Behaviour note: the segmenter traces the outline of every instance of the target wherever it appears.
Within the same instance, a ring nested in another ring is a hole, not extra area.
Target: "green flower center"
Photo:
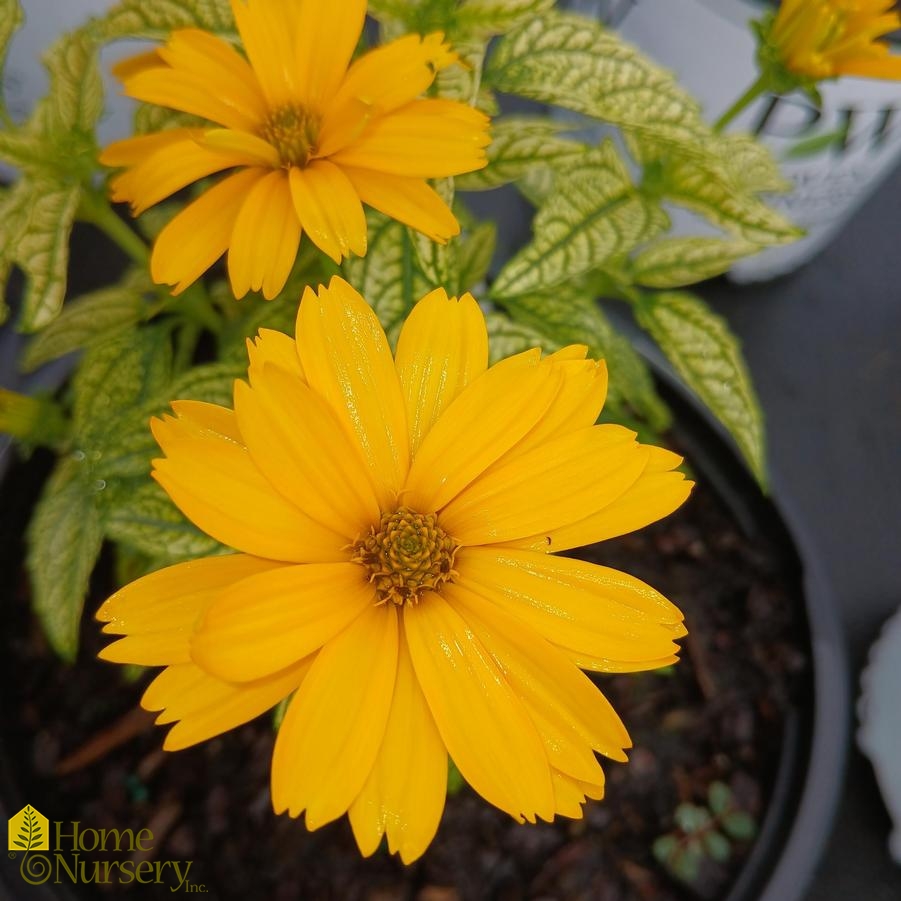
[[[319,117],[298,104],[287,104],[272,111],[262,126],[261,136],[276,149],[284,166],[292,166],[305,167],[316,150],[321,122]]]
[[[389,601],[398,605],[418,603],[423,592],[437,590],[455,577],[454,562],[459,545],[439,526],[436,513],[420,514],[408,508],[402,507],[393,513],[382,515],[379,525],[358,539],[352,547],[352,559],[369,570],[369,580],[376,588],[379,605]]]

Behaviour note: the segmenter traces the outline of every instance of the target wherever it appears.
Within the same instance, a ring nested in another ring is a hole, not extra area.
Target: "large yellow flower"
[[[897,12],[888,12],[895,0],[782,0],[769,39],[787,70],[817,80],[847,75],[889,79],[901,79],[901,57],[890,55],[888,44],[876,39],[901,27],[901,19]]]
[[[419,301],[403,327],[394,357],[371,307],[345,282],[337,278],[316,294],[308,288],[298,312],[296,339],[267,330],[250,344],[249,383],[235,383],[235,410],[184,400],[151,427],[166,456],[155,461],[154,477],[197,526],[240,553],[177,564],[120,589],[98,612],[107,632],[125,635],[100,653],[106,660],[167,667],[150,685],[141,703],[173,726],[164,747],[180,749],[239,725],[295,692],[277,736],[272,765],[272,804],[314,829],[348,812],[360,849],[370,855],[386,832],[390,849],[409,862],[422,854],[437,829],[445,800],[448,754],[477,793],[518,820],[580,815],[586,797],[601,798],[605,779],[594,752],[622,761],[629,736],[612,708],[581,669],[603,672],[640,671],[674,663],[684,629],[680,611],[654,589],[627,574],[554,553],[638,529],[678,508],[692,487],[675,468],[682,459],[666,450],[637,443],[633,432],[612,424],[594,425],[606,396],[606,368],[575,345],[543,358],[537,348],[489,366],[485,319],[469,294],[457,301],[438,289]]]
[[[367,252],[363,202],[443,243],[460,231],[454,215],[425,180],[468,172],[485,166],[488,117],[464,104],[440,99],[419,99],[439,70],[457,61],[440,34],[406,36],[351,61],[365,18],[366,0],[231,0],[246,58],[219,37],[193,28],[174,32],[163,48],[127,62],[117,70],[128,96],[209,120],[209,127],[179,128],[117,142],[102,152],[102,163],[127,169],[112,180],[113,199],[130,202],[136,215],[194,181],[227,169],[236,169],[181,212],[161,231],[153,250],[151,269],[154,280],[182,292],[226,252],[233,293],[240,298],[252,289],[271,299],[282,289],[294,262],[302,232],[335,261]]]

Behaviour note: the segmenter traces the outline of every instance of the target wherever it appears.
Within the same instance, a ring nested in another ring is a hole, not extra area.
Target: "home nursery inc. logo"
[[[180,890],[195,893],[207,893],[207,886],[188,880],[193,861],[149,860],[154,838],[151,829],[85,829],[80,821],[56,821],[52,823],[31,805],[27,805],[8,820],[8,846],[10,859],[20,858],[19,871],[23,880],[30,885],[71,883],[76,884],[165,884],[172,892]]]

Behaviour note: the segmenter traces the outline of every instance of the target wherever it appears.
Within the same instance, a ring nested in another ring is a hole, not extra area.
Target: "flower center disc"
[[[403,506],[394,513],[382,515],[379,525],[354,543],[352,560],[369,569],[369,580],[376,587],[379,604],[390,601],[398,605],[418,603],[423,592],[437,590],[456,575],[453,568],[455,556],[459,546],[438,524],[436,513],[420,514]]]
[[[262,137],[275,148],[285,166],[305,167],[315,151],[319,133],[320,123],[319,118],[300,105],[288,104],[272,111],[262,126]]]

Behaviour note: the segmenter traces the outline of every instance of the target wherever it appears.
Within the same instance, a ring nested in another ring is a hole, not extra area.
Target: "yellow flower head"
[[[226,252],[231,285],[237,298],[258,289],[270,300],[282,290],[294,262],[302,232],[335,261],[367,252],[363,202],[443,243],[460,231],[455,216],[425,180],[468,172],[484,167],[489,118],[467,105],[442,99],[419,99],[439,70],[458,61],[438,33],[422,37],[410,34],[351,61],[365,18],[366,0],[231,0],[245,56],[215,35],[196,29],[176,30],[162,48],[126,62],[117,69],[129,97],[192,114],[210,123],[206,126],[171,129],[114,143],[100,155],[104,164],[126,169],[111,181],[114,200],[130,202],[136,215],[194,181],[230,169],[235,170],[181,212],[163,229],[155,244],[150,268],[154,280],[182,292]]]
[[[298,312],[296,339],[268,330],[250,343],[249,380],[235,385],[234,409],[183,400],[151,427],[166,457],[154,461],[154,477],[197,526],[238,553],[178,564],[128,584],[98,611],[107,632],[125,636],[101,651],[103,659],[166,667],[148,687],[141,704],[172,724],[164,747],[181,749],[250,720],[293,692],[273,750],[271,792],[275,811],[305,816],[311,830],[348,813],[361,852],[372,854],[384,835],[406,863],[422,854],[434,835],[444,806],[449,754],[474,791],[519,821],[580,816],[585,799],[602,797],[605,777],[594,752],[621,761],[630,742],[623,723],[583,671],[636,672],[674,663],[684,631],[680,611],[651,587],[620,571],[556,555],[561,551],[635,530],[673,511],[692,488],[676,469],[681,458],[663,449],[639,444],[629,429],[596,422],[606,394],[606,368],[575,345],[543,358],[537,348],[489,366],[486,323],[473,297],[450,298],[440,289],[421,299],[405,323],[394,356],[371,308],[339,277],[317,293],[307,289]]]
[[[878,38],[901,27],[901,19],[897,12],[888,12],[895,0],[783,0],[769,35],[769,40],[785,68],[794,73],[817,81],[844,75],[891,79],[901,79],[901,57],[890,55],[888,45]]]

